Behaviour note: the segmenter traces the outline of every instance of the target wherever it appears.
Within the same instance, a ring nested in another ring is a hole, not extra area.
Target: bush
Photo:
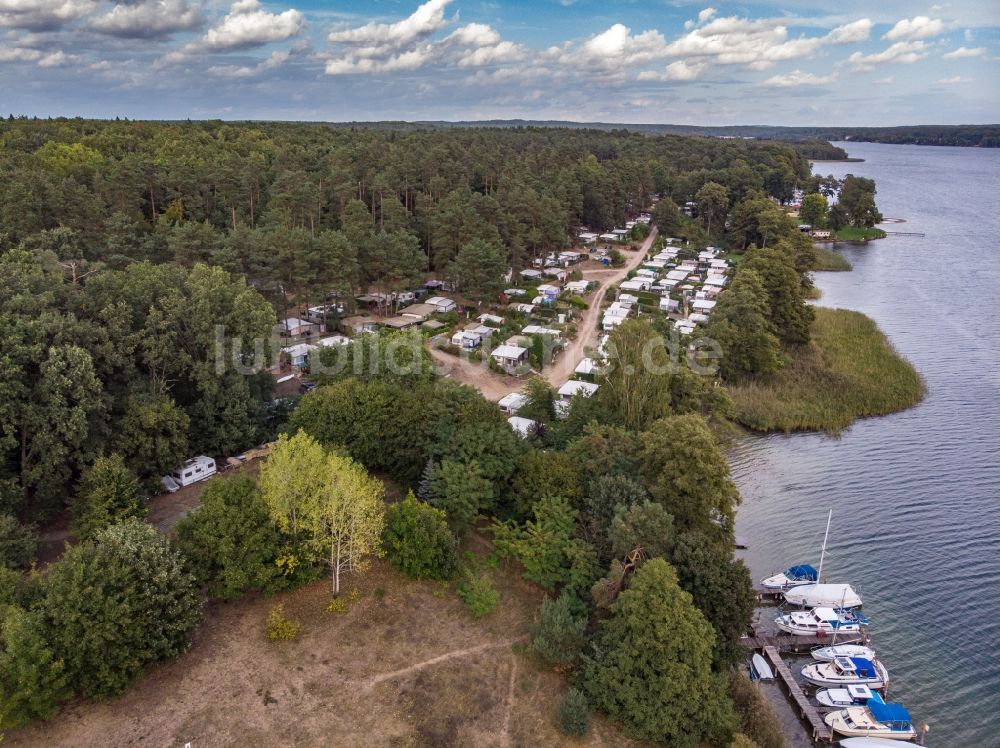
[[[20,524],[14,516],[3,513],[0,517],[0,566],[13,569],[22,568],[28,566],[36,554],[38,546],[38,538],[33,527]]]
[[[279,603],[272,607],[269,613],[266,629],[267,636],[270,641],[289,641],[295,638],[301,632],[301,624],[295,620],[285,617],[284,612],[284,603]]]
[[[457,585],[457,593],[466,605],[473,618],[481,618],[492,612],[498,606],[500,595],[493,586],[492,575],[487,571],[480,570],[479,565],[473,559],[463,569],[461,581]]]
[[[200,617],[201,600],[194,577],[183,568],[183,559],[153,527],[136,520],[129,520],[101,531],[91,540],[69,548],[61,561],[53,566],[42,583],[44,598],[39,604],[44,624],[51,632],[51,644],[55,658],[64,660],[71,685],[90,698],[103,698],[121,693],[148,665],[179,654],[188,646],[190,636]]]
[[[457,540],[449,528],[445,511],[416,500],[411,490],[403,501],[390,507],[387,512],[383,541],[389,560],[408,576],[416,578],[449,579],[454,574],[457,563]]]
[[[547,598],[542,601],[539,611],[539,621],[534,630],[532,645],[536,652],[551,664],[570,664],[576,659],[584,642],[587,620],[583,603],[570,592],[565,591],[557,598]]]
[[[5,608],[0,626],[0,710],[0,729],[19,726],[35,719],[47,719],[54,713],[60,702],[71,696],[63,661],[55,657],[47,639],[47,630],[36,613],[32,613],[12,605]]]
[[[214,479],[208,484],[202,494],[202,506],[179,523],[177,530],[177,546],[190,563],[196,576],[212,596],[230,600],[249,589],[272,593],[315,578],[319,572],[309,565],[288,562],[293,556],[285,546],[287,540],[273,525],[257,484],[247,475]],[[279,565],[279,557],[285,561]]]
[[[573,307],[578,309],[585,310],[589,309],[589,304],[586,300],[579,296],[573,295],[568,297],[567,302]]]
[[[587,698],[583,692],[576,688],[570,688],[561,701],[558,708],[559,726],[566,735],[577,738],[583,738],[589,731],[589,710]]]
[[[774,708],[760,690],[746,678],[743,673],[734,672],[730,675],[729,694],[733,701],[740,724],[740,730],[760,748],[784,748],[787,744],[780,720]]]
[[[132,518],[141,519],[145,517],[146,511],[142,503],[138,478],[125,464],[120,455],[114,454],[106,457],[99,457],[84,475],[80,483],[77,498],[73,506],[74,519],[73,530],[82,541],[88,539],[105,528],[125,519]]]

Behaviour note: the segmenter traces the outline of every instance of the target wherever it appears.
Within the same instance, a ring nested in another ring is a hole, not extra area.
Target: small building
[[[362,333],[370,333],[375,332],[377,326],[377,322],[373,317],[359,315],[343,319],[340,323],[342,329],[352,335],[358,335]]]
[[[537,270],[533,269],[524,269],[519,272],[519,275],[523,278],[534,281],[539,280],[544,277],[542,271]]]
[[[559,388],[558,393],[561,400],[571,400],[575,395],[580,394],[588,397],[592,395],[599,389],[599,385],[593,383],[580,380],[569,380]]]
[[[483,336],[475,332],[467,330],[461,330],[454,333],[451,338],[451,344],[466,350],[473,350],[479,348],[482,344],[483,340]]]
[[[418,318],[410,316],[402,316],[402,315],[381,320],[379,323],[383,327],[394,330],[406,330],[417,326],[421,324],[422,320]]]
[[[675,328],[680,334],[689,335],[694,332],[696,325],[694,322],[687,320],[680,320],[675,323]]]
[[[808,232],[810,236],[815,239],[819,239],[823,240],[830,239],[832,235],[829,230],[815,229]]]
[[[635,275],[639,277],[649,278],[655,280],[659,274],[656,270],[645,267],[641,267],[635,271]]]
[[[517,435],[522,439],[527,438],[536,433],[541,424],[537,421],[517,416],[512,416],[507,419],[508,423]]]
[[[581,280],[579,281],[572,281],[566,284],[565,289],[571,293],[577,295],[583,295],[588,291],[589,285],[588,281]]]
[[[437,313],[446,313],[457,310],[457,306],[455,301],[446,297],[438,296],[434,296],[426,300],[424,304],[435,307]]]
[[[427,320],[421,323],[421,327],[432,332],[437,332],[449,326],[445,323],[437,320],[430,319],[432,320]]]
[[[290,317],[282,320],[276,327],[277,332],[282,335],[295,337],[309,335],[315,332],[322,332],[321,325],[310,321],[294,317]]]
[[[701,313],[691,313],[688,317],[688,321],[697,324],[706,324],[709,318],[707,314]]]
[[[527,396],[522,393],[514,392],[506,395],[498,401],[498,406],[501,412],[509,416],[513,416],[526,404],[528,400]]]
[[[322,325],[326,323],[328,314],[335,314],[338,310],[338,305],[334,304],[326,304],[307,308],[306,315],[306,320],[313,323]]]
[[[578,238],[584,245],[589,244],[594,242],[598,239],[598,235],[596,233],[588,232],[581,232],[578,234]]]
[[[509,297],[521,297],[526,295],[526,290],[517,288],[509,288],[504,290],[504,294]]]
[[[620,285],[620,289],[630,291],[648,291],[652,285],[652,281],[646,277],[637,277],[624,281]]]
[[[582,253],[570,250],[559,253],[558,258],[560,261],[568,264],[574,264],[581,261],[584,257]]]
[[[664,296],[660,299],[659,306],[660,311],[667,313],[677,312],[679,308],[679,301],[668,296]]]
[[[401,316],[411,317],[421,321],[429,319],[431,315],[437,312],[437,306],[427,303],[419,303],[407,307],[401,311]]]
[[[317,346],[322,347],[346,346],[350,344],[350,339],[342,335],[335,335],[323,338],[317,341]]]
[[[654,259],[644,262],[642,268],[651,270],[653,273],[664,269],[667,264],[667,258],[654,258]]]
[[[610,233],[604,233],[600,234],[599,238],[606,241],[614,241],[618,240],[618,235],[608,232]]]
[[[725,275],[708,274],[705,279],[703,285],[704,287],[713,286],[720,288],[724,287],[728,281]]]
[[[620,241],[624,241],[628,233],[628,229],[622,228],[615,228],[610,233],[614,236]]]
[[[524,314],[532,314],[535,308],[535,304],[523,303],[514,303],[510,304],[508,308],[513,311]]]
[[[692,302],[691,306],[694,311],[704,314],[710,313],[715,306],[717,302],[713,300],[703,299],[696,299]]]
[[[569,274],[566,270],[558,267],[549,267],[543,271],[545,276],[555,279],[561,283],[563,283],[568,280]]]
[[[290,364],[295,368],[302,368],[307,365],[310,352],[316,350],[317,346],[305,343],[298,343],[300,344],[282,348],[281,352],[288,356]]]
[[[561,292],[561,288],[558,286],[547,284],[542,284],[537,287],[538,292],[548,299],[553,299],[558,297]]]
[[[596,374],[599,368],[593,358],[585,357],[580,362],[575,368],[575,373],[584,376],[590,376]]]
[[[535,335],[533,334],[549,336],[556,338],[560,337],[561,331],[557,329],[545,327],[539,325],[529,324],[522,329],[522,334],[527,335]]]
[[[503,369],[508,372],[512,372],[521,366],[527,361],[529,352],[527,348],[511,345],[503,344],[494,348],[490,355],[494,361]]]
[[[485,313],[478,317],[479,322],[485,325],[490,325],[494,327],[498,327],[502,325],[504,320],[501,316]]]
[[[686,280],[690,272],[684,270],[676,269],[668,272],[666,278],[669,280],[677,282],[682,282]]]

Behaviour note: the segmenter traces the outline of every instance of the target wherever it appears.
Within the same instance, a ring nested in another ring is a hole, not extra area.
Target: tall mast
[[[828,520],[824,537],[817,576],[817,583],[822,583],[822,572],[827,544],[828,535],[832,518],[832,508],[828,515]]]

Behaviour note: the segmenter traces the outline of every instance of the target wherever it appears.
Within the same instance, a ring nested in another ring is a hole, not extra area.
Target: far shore
[[[857,157],[848,157],[843,159],[809,159],[810,163],[857,163],[864,162],[865,159]]]

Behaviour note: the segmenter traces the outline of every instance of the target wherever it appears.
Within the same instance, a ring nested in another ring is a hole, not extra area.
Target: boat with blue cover
[[[870,688],[877,689],[885,687],[889,681],[888,671],[880,661],[857,657],[838,657],[829,662],[817,662],[804,666],[801,671],[803,678],[813,685],[826,687],[830,686],[839,687],[854,684],[866,685]]]
[[[885,702],[879,699],[869,701],[865,706],[851,707],[826,715],[824,722],[836,733],[850,737],[873,737],[896,740],[908,740],[917,736],[909,713],[901,704]]]
[[[775,623],[781,631],[799,636],[822,636],[830,634],[859,634],[870,623],[869,619],[860,613],[847,609],[836,609],[828,607],[818,607],[807,611],[792,611],[776,618]]]
[[[775,591],[783,591],[795,586],[817,582],[819,577],[816,568],[808,564],[800,564],[791,567],[785,571],[774,575],[762,580],[760,585],[765,589]]]

